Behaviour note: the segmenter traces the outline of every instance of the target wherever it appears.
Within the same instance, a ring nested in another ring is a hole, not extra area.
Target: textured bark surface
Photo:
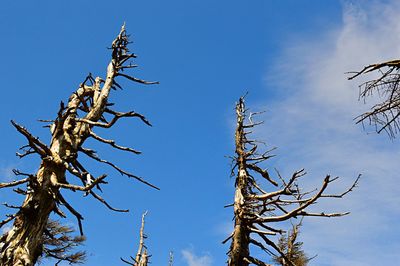
[[[229,266],[246,266],[250,264],[244,259],[249,256],[250,232],[246,223],[245,214],[245,197],[247,197],[249,193],[249,183],[248,173],[246,168],[245,153],[246,153],[245,146],[244,121],[244,104],[239,103],[236,108],[237,123],[235,135],[235,141],[238,169],[238,173],[235,186],[234,211],[235,221],[233,234],[228,263]]]
[[[19,153],[20,157],[35,153],[40,155],[42,161],[36,174],[32,175],[17,173],[28,177],[20,181],[6,184],[0,184],[0,188],[16,186],[28,182],[28,188],[25,192],[19,188],[20,193],[25,194],[26,198],[16,214],[12,215],[1,223],[0,227],[14,218],[14,223],[8,232],[0,238],[0,261],[2,266],[31,266],[35,264],[43,252],[43,234],[51,211],[65,218],[64,213],[59,209],[59,205],[63,205],[69,212],[77,217],[82,235],[81,221],[83,217],[61,196],[61,189],[78,190],[86,192],[113,210],[120,211],[126,211],[112,208],[108,203],[92,190],[99,187],[106,175],[96,178],[88,172],[78,160],[78,153],[83,153],[99,162],[108,164],[122,174],[129,176],[154,187],[139,177],[131,174],[119,168],[115,165],[98,157],[94,150],[83,148],[82,145],[87,138],[92,138],[118,149],[134,153],[140,153],[132,149],[118,145],[112,140],[106,140],[95,134],[93,130],[97,127],[110,128],[122,117],[137,117],[145,123],[150,125],[144,116],[135,112],[120,113],[109,109],[108,97],[112,89],[121,88],[114,78],[121,76],[130,80],[144,84],[152,84],[156,82],[148,82],[120,73],[124,70],[134,67],[134,65],[125,63],[136,55],[129,53],[127,46],[129,42],[123,25],[119,34],[111,45],[112,57],[107,69],[106,78],[93,78],[90,74],[86,79],[70,97],[66,106],[62,102],[56,119],[52,121],[51,130],[52,136],[50,146],[43,144],[26,129],[12,121],[18,132],[25,136],[28,141],[24,155]],[[67,173],[77,178],[83,185],[74,185],[67,181]],[[112,116],[109,122],[104,115]]]
[[[257,144],[262,142],[249,139],[252,129],[263,122],[253,122],[253,118],[257,113],[248,113],[245,107],[244,98],[242,96],[236,106],[237,122],[235,136],[235,155],[233,161],[232,175],[236,176],[235,182],[234,213],[234,229],[232,233],[223,243],[232,240],[228,254],[228,266],[245,266],[249,265],[270,266],[270,264],[254,257],[250,253],[250,246],[257,247],[264,251],[270,258],[278,256],[282,257],[286,266],[297,266],[277,244],[276,236],[286,233],[277,223],[304,216],[335,217],[345,215],[349,213],[313,213],[307,211],[308,206],[316,203],[319,198],[341,198],[352,190],[357,185],[358,177],[350,188],[341,194],[323,194],[329,184],[337,179],[326,175],[320,188],[313,191],[303,191],[297,181],[306,174],[303,169],[293,173],[292,177],[286,180],[278,173],[279,182],[272,179],[267,169],[261,168],[260,164],[271,158],[270,151],[259,152]],[[255,176],[260,177],[268,189],[262,188]]]

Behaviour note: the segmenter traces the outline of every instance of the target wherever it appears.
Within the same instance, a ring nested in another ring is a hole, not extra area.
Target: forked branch
[[[390,138],[394,138],[399,131],[400,127],[399,121],[400,115],[400,90],[399,86],[400,80],[400,60],[394,60],[371,65],[365,67],[360,71],[349,77],[348,79],[351,80],[361,75],[376,72],[378,77],[363,83],[359,87],[359,97],[365,102],[368,98],[375,94],[378,94],[379,102],[370,107],[370,111],[364,113],[355,118],[357,124],[360,123],[364,124],[367,123],[375,127],[375,130],[379,133],[386,131]]]

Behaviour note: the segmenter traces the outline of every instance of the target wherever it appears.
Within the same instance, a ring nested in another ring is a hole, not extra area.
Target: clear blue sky
[[[66,196],[84,216],[84,230],[87,236],[88,266],[121,265],[118,257],[128,257],[136,252],[141,212],[148,211],[146,230],[152,265],[167,265],[169,250],[175,251],[175,266],[216,266],[225,264],[228,246],[220,243],[229,233],[233,210],[222,208],[233,200],[233,179],[229,177],[229,160],[224,156],[233,154],[234,103],[248,90],[248,106],[256,111],[267,110],[264,119],[267,123],[256,133],[260,138],[279,148],[270,168],[277,166],[287,175],[304,166],[310,174],[305,184],[314,188],[327,173],[343,176],[336,189],[341,190],[361,171],[365,177],[357,191],[344,200],[322,203],[328,210],[349,210],[353,215],[339,220],[306,220],[302,237],[309,255],[319,254],[309,265],[385,265],[400,259],[398,252],[400,234],[396,230],[399,213],[399,200],[396,176],[400,143],[374,134],[366,135],[359,126],[354,125],[352,119],[364,106],[357,104],[357,83],[346,82],[344,72],[357,69],[368,63],[399,57],[399,22],[395,21],[400,7],[393,1],[268,1],[264,0],[240,1],[181,0],[177,1],[16,1],[4,0],[0,9],[2,103],[0,107],[1,140],[0,159],[1,181],[9,180],[11,168],[34,172],[40,163],[37,158],[18,160],[13,154],[25,141],[8,122],[13,119],[27,127],[42,139],[48,141],[49,133],[35,120],[54,118],[60,100],[66,100],[88,73],[103,76],[110,56],[108,47],[124,22],[134,42],[130,48],[140,57],[135,61],[141,67],[133,71],[138,78],[161,81],[159,85],[149,87],[124,82],[125,90],[113,92],[112,99],[120,111],[134,110],[145,114],[154,126],[150,128],[134,120],[125,120],[112,130],[99,132],[104,136],[143,151],[143,155],[133,156],[90,142],[87,147],[95,147],[103,157],[119,164],[160,187],[160,192],[115,173],[112,169],[94,162],[86,162],[96,174],[108,173],[109,185],[104,187],[104,196],[115,206],[132,210],[127,214],[113,213],[97,202],[78,193]],[[1,202],[17,203],[23,201],[4,189],[0,197]],[[66,223],[76,224],[72,216]]]

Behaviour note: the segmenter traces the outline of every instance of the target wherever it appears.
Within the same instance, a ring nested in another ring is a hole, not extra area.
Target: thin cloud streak
[[[187,266],[211,266],[212,264],[212,258],[208,255],[199,256],[194,253],[193,250],[189,249],[185,249],[181,251],[183,258]]]
[[[400,4],[394,1],[386,3],[364,1],[359,4],[344,4],[342,25],[318,36],[292,42],[280,59],[278,65],[269,72],[266,78],[267,86],[281,91],[284,101],[267,104],[260,104],[259,109],[269,110],[264,118],[266,124],[258,132],[259,138],[279,147],[277,152],[279,156],[275,161],[286,175],[304,166],[310,173],[304,180],[307,187],[317,187],[328,172],[342,177],[332,188],[333,192],[345,189],[360,172],[364,176],[358,188],[349,196],[341,200],[322,202],[316,209],[331,211],[352,211],[350,216],[337,219],[306,219],[301,237],[309,255],[318,254],[317,258],[311,261],[310,265],[389,265],[400,258],[398,251],[400,234],[395,228],[400,215],[400,189],[396,185],[398,181],[398,160],[400,153],[399,144],[396,140],[392,142],[384,135],[368,135],[363,132],[361,127],[354,124],[353,118],[367,108],[364,104],[357,102],[358,92],[357,86],[362,80],[351,82],[346,80],[345,72],[360,69],[365,65],[398,57],[400,53],[400,23],[396,15],[400,10]]]

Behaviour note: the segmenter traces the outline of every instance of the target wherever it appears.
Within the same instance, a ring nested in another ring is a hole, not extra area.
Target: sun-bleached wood
[[[308,211],[308,207],[323,198],[340,198],[347,194],[356,186],[360,176],[355,181],[346,191],[340,194],[325,194],[327,187],[338,178],[332,178],[328,174],[323,180],[321,187],[314,191],[306,192],[301,189],[298,180],[306,174],[304,169],[295,172],[287,181],[277,172],[280,182],[273,180],[267,169],[261,169],[260,164],[271,158],[270,151],[259,153],[257,145],[259,141],[249,139],[250,130],[260,124],[252,121],[255,112],[248,114],[243,96],[236,105],[236,112],[237,122],[235,136],[235,155],[233,159],[232,175],[236,175],[235,183],[234,210],[234,229],[232,233],[223,243],[232,240],[228,254],[228,266],[246,266],[252,264],[260,266],[271,265],[254,257],[250,253],[250,246],[255,246],[266,252],[270,256],[283,256],[287,266],[295,266],[279,247],[273,237],[286,232],[277,223],[284,222],[291,219],[305,216],[336,217],[347,215],[349,212],[339,213],[328,213],[324,212],[314,213]],[[267,185],[269,192],[259,184],[256,177],[260,177]]]
[[[137,56],[129,52],[128,46],[129,42],[124,25],[111,45],[111,59],[108,65],[105,78],[98,77],[94,78],[89,74],[79,87],[70,97],[66,106],[62,101],[56,118],[49,127],[52,135],[50,144],[46,145],[22,126],[13,121],[12,123],[16,130],[24,136],[29,143],[22,148],[23,153],[17,153],[21,158],[31,154],[38,154],[42,160],[37,173],[20,180],[4,184],[0,184],[0,188],[13,187],[23,184],[28,184],[26,191],[18,187],[15,191],[26,196],[24,202],[19,206],[16,214],[9,215],[0,225],[0,227],[10,221],[15,220],[10,230],[0,238],[0,266],[31,266],[35,264],[43,251],[43,233],[51,212],[64,216],[59,206],[62,206],[77,218],[81,234],[83,217],[63,196],[61,192],[65,189],[72,191],[83,191],[88,195],[92,196],[110,209],[116,211],[127,211],[114,208],[93,190],[100,189],[100,185],[105,184],[105,175],[95,178],[78,159],[78,154],[85,154],[99,162],[107,164],[117,170],[120,174],[129,176],[154,188],[159,189],[138,176],[134,175],[99,157],[94,150],[82,147],[86,139],[91,138],[114,148],[137,154],[136,150],[118,145],[112,140],[107,140],[95,134],[94,130],[98,127],[110,128],[120,119],[126,117],[138,118],[146,124],[151,125],[144,116],[134,111],[126,112],[118,112],[110,109],[112,105],[109,101],[110,92],[122,87],[115,81],[118,76],[129,80],[144,84],[153,84],[157,82],[147,82],[121,72],[130,69],[133,65],[127,61]],[[75,177],[81,185],[70,184]]]

